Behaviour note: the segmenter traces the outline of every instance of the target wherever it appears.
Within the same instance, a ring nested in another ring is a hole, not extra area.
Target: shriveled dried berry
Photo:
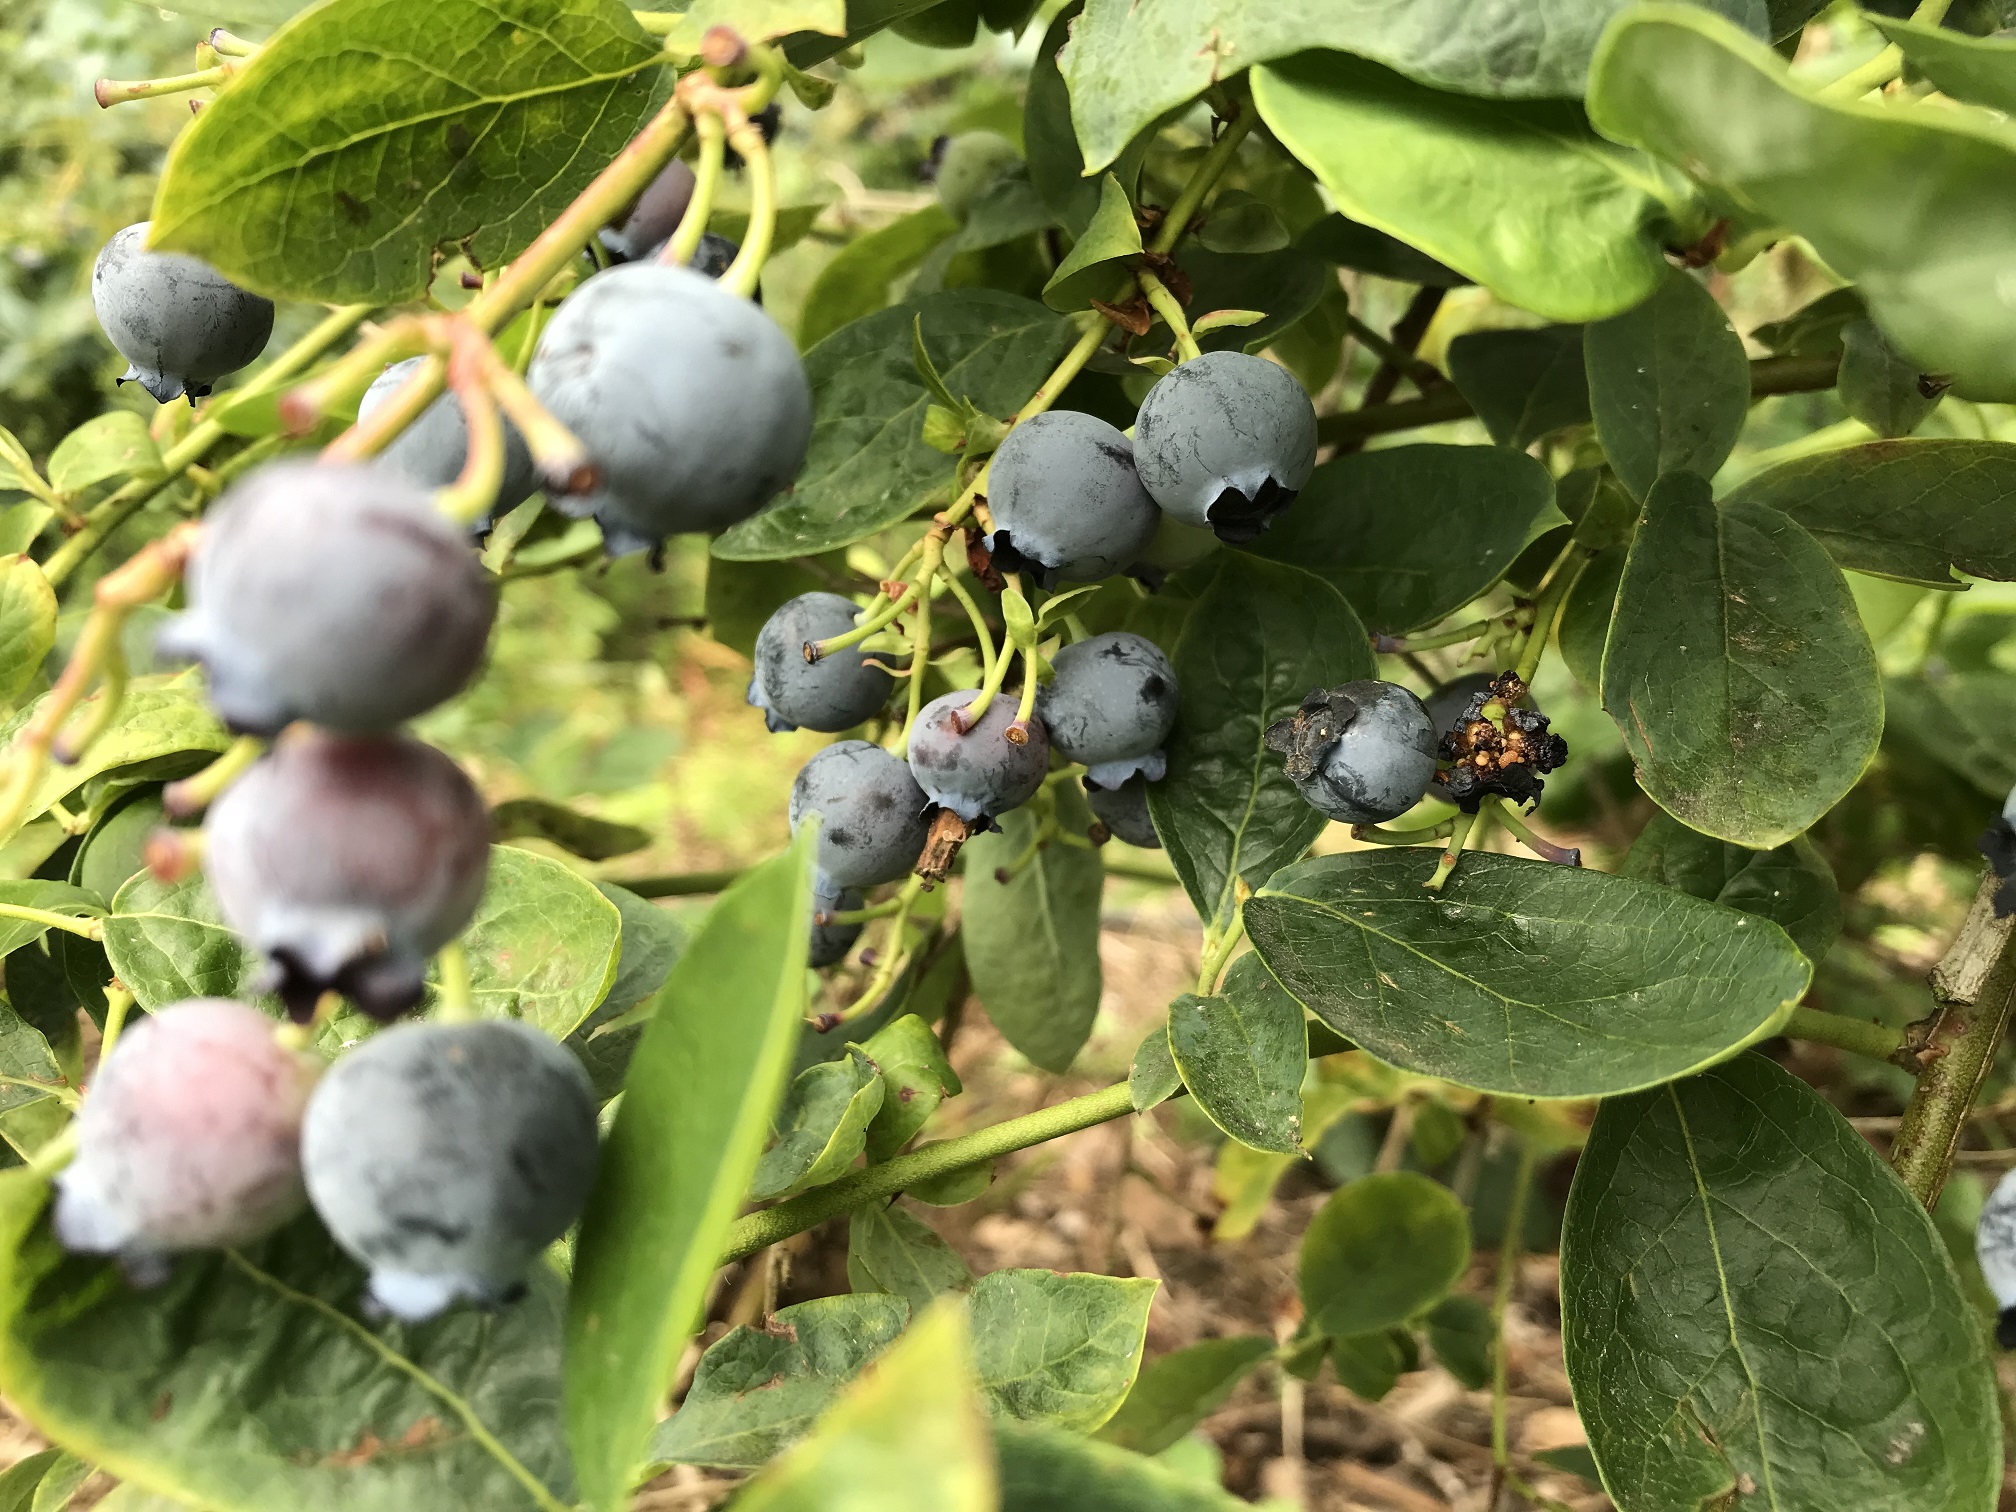
[[[1474,814],[1487,796],[1501,796],[1521,805],[1538,801],[1544,786],[1540,776],[1561,766],[1569,755],[1565,739],[1549,732],[1549,717],[1533,709],[1518,707],[1528,688],[1514,673],[1506,672],[1472,695],[1461,716],[1440,741],[1439,753],[1450,769],[1438,775],[1435,794]]]

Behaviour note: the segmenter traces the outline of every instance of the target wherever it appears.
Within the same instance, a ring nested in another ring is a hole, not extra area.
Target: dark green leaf
[[[637,1023],[601,1036],[598,1029],[651,997],[660,989],[687,940],[687,929],[672,912],[613,884],[598,883],[596,889],[618,909],[621,921],[620,944],[615,979],[602,1002],[565,1041],[568,1047],[583,1061],[601,1101],[615,1096],[621,1089],[623,1078],[645,1025]]]
[[[154,204],[152,244],[198,255],[239,284],[274,297],[385,304],[419,297],[428,288],[437,249],[467,249],[480,266],[497,266],[531,242],[630,138],[650,102],[655,45],[616,0],[437,0],[421,8],[395,0],[354,0],[306,10],[263,46],[176,139]]]
[[[1206,350],[1259,350],[1314,309],[1325,293],[1338,287],[1335,270],[1311,253],[1292,247],[1268,253],[1238,254],[1211,251],[1200,246],[1185,248],[1179,261],[1191,282],[1193,315],[1218,310],[1250,310],[1264,312],[1264,318],[1249,325],[1223,326],[1198,334],[1199,346]],[[1143,342],[1151,350],[1167,327],[1158,323]]]
[[[2016,41],[2004,36],[1975,37],[1931,23],[1871,14],[1870,22],[1901,50],[1908,61],[1946,95],[2009,114],[2016,113]]]
[[[1119,1410],[1097,1431],[1100,1440],[1152,1456],[1175,1444],[1226,1401],[1238,1384],[1263,1360],[1274,1354],[1273,1341],[1261,1336],[1243,1335],[1206,1340],[1147,1361]]]
[[[886,308],[896,281],[916,268],[932,251],[959,231],[958,222],[935,201],[849,243],[821,271],[807,296],[798,334],[799,346],[809,349],[849,324]]]
[[[1288,1154],[1300,1152],[1301,1088],[1308,1061],[1304,1008],[1272,979],[1256,954],[1240,957],[1214,996],[1180,995],[1171,1003],[1168,1036],[1175,1063],[1199,1108],[1226,1134],[1251,1148]]]
[[[889,1292],[906,1300],[914,1313],[924,1310],[938,1294],[970,1287],[974,1278],[962,1258],[935,1232],[901,1205],[872,1204],[854,1211],[849,1219],[847,1265],[850,1288],[856,1293]]]
[[[546,840],[589,862],[607,860],[645,848],[653,840],[649,832],[637,827],[596,818],[550,800],[529,797],[509,800],[491,809],[493,838],[500,841],[534,838]]]
[[[1766,918],[1782,927],[1810,960],[1819,962],[1842,931],[1842,900],[1830,865],[1810,840],[1803,836],[1771,851],[1753,851],[1697,833],[1669,815],[1655,815],[1629,851],[1620,874],[1668,887]]]
[[[1463,1205],[1446,1187],[1413,1172],[1383,1172],[1359,1178],[1336,1191],[1310,1221],[1302,1241],[1298,1273],[1303,1309],[1312,1326],[1337,1339],[1399,1325],[1438,1300],[1462,1275],[1470,1256],[1469,1220]]]
[[[1238,1512],[1248,1504],[1146,1456],[1062,1430],[1039,1425],[996,1422],[994,1432],[1000,1479],[999,1512],[1214,1512]]]
[[[1028,76],[1023,119],[1023,142],[1030,182],[1038,195],[1074,239],[1083,236],[1100,203],[1102,178],[1087,176],[1073,125],[1069,93],[1058,67],[1058,55],[1083,7],[1075,2],[1067,5],[1052,18]],[[1142,133],[1112,164],[1111,173],[1131,192],[1153,133]]]
[[[1286,227],[1272,208],[1246,191],[1234,189],[1221,192],[1211,205],[1208,217],[1197,232],[1198,244],[1211,251],[1227,254],[1259,254],[1281,250],[1289,246],[1291,238]]]
[[[763,1155],[751,1184],[750,1197],[759,1202],[781,1197],[838,1179],[862,1153],[867,1125],[883,1105],[885,1088],[877,1068],[856,1048],[843,1058],[807,1068],[794,1079],[776,1116],[776,1141]]]
[[[1399,281],[1440,288],[1465,286],[1470,280],[1387,233],[1334,213],[1321,219],[1298,239],[1297,246],[1333,263]]]
[[[1577,325],[1469,332],[1451,341],[1447,354],[1450,377],[1499,445],[1520,451],[1552,432],[1591,421],[1590,398],[1584,359],[1584,328]]]
[[[867,1128],[866,1151],[871,1162],[887,1160],[896,1154],[923,1128],[945,1097],[959,1094],[963,1089],[938,1038],[921,1017],[907,1012],[877,1032],[861,1047],[879,1070],[886,1090],[880,1108]]]
[[[1802,527],[1775,509],[1744,499],[1717,507],[1706,482],[1689,474],[1664,477],[1650,491],[1620,584],[1602,671],[1602,701],[1621,732],[1642,788],[1664,809],[1704,833],[1759,849],[1780,845],[1806,829],[1851,789],[1875,754],[1882,726],[1882,699],[1873,651],[1841,572]]]
[[[843,584],[844,556],[838,553],[818,557],[807,563],[799,560],[742,562],[715,557],[708,560],[704,611],[709,636],[753,660],[755,643],[762,626],[776,609],[792,598],[809,591],[834,591]]]
[[[1155,1281],[1033,1269],[993,1271],[975,1284],[969,1297],[976,1364],[983,1399],[997,1418],[1049,1423],[1080,1433],[1090,1433],[1111,1417],[1129,1393],[1140,1365],[1148,1314],[1157,1286]]]
[[[1583,688],[1594,693],[1600,689],[1603,657],[1614,612],[1617,589],[1622,578],[1627,557],[1627,548],[1613,545],[1588,561],[1572,586],[1557,632],[1557,643],[1565,663]]]
[[[1490,1384],[1495,1333],[1489,1308],[1475,1298],[1459,1293],[1446,1296],[1428,1313],[1424,1321],[1428,1342],[1438,1360],[1460,1384],[1470,1390],[1482,1390]]]
[[[70,873],[71,882],[105,899],[115,897],[120,887],[145,868],[146,844],[166,821],[158,790],[138,787],[121,796],[87,832],[73,860]]]
[[[1311,393],[1321,393],[1337,374],[1343,361],[1350,301],[1342,286],[1333,282],[1309,311],[1291,325],[1272,336],[1267,349],[1294,374]]]
[[[1948,674],[1942,677],[1891,678],[1886,685],[1890,732],[1907,746],[1969,785],[1973,791],[1999,803],[2016,783],[2016,690],[2006,672]],[[1984,822],[1992,810],[1982,809]]]
[[[1530,539],[1533,527],[1553,501],[1553,483],[1544,467],[1523,453],[1493,446],[1408,445],[1342,456],[1317,469],[1294,506],[1251,548],[1264,556],[1318,574],[1344,594],[1365,625],[1380,633],[1400,634],[1433,624],[1478,596],[1496,582]]]
[[[1241,554],[1221,552],[1208,585],[1190,613],[1174,659],[1180,690],[1179,720],[1167,746],[1168,776],[1149,788],[1150,809],[1171,861],[1199,914],[1209,922],[1230,917],[1236,878],[1254,886],[1303,852],[1327,821],[1301,797],[1262,738],[1267,725],[1292,713],[1310,690],[1375,676],[1377,667],[1361,624],[1337,590],[1308,572]]]
[[[1600,1471],[1586,1444],[1577,1444],[1541,1451],[1533,1455],[1534,1459],[1555,1469],[1578,1476],[1594,1487],[1601,1487]]]
[[[1758,326],[1751,333],[1751,338],[1777,355],[1839,355],[1843,349],[1843,333],[1849,324],[1866,316],[1866,307],[1859,292],[1852,288],[1833,289],[1820,296],[1782,320]]]
[[[1696,1507],[1755,1486],[1775,1505],[1897,1512],[1993,1505],[2002,1474],[1997,1394],[1982,1334],[1931,1220],[1867,1142],[1810,1088],[1761,1057],[1749,1054],[1684,1082],[1604,1104],[1576,1170],[1562,1237],[1563,1347],[1578,1409],[1606,1484],[1621,1507]]]
[[[1130,1064],[1129,1079],[1130,1095],[1135,1112],[1142,1113],[1166,1100],[1182,1089],[1182,1080],[1170,1049],[1166,1023],[1150,1031],[1140,1043]]]
[[[59,493],[74,496],[99,483],[114,479],[162,477],[163,469],[160,453],[144,418],[135,411],[116,410],[95,417],[65,436],[49,456],[49,482]]]
[[[1811,968],[1780,928],[1749,915],[1627,878],[1511,857],[1467,854],[1439,895],[1421,887],[1433,865],[1426,854],[1403,851],[1332,856],[1284,869],[1245,908],[1247,930],[1273,974],[1319,1016],[1381,1061],[1483,1090],[1528,1097],[1587,1097],[1626,1091],[1684,1075],[1774,1031],[1805,992]]]
[[[1843,328],[1843,355],[1837,378],[1837,393],[1846,411],[1881,437],[1898,438],[1912,434],[1937,407],[1944,388],[1940,380],[1930,379],[1893,347],[1874,322],[1859,318]]]
[[[1395,1330],[1383,1330],[1331,1340],[1327,1353],[1340,1384],[1364,1400],[1377,1402],[1390,1393],[1407,1367]]]

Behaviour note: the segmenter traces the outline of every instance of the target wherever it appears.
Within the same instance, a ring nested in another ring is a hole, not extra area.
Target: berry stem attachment
[[[186,818],[206,809],[248,768],[265,752],[266,742],[257,736],[243,735],[238,737],[206,767],[196,774],[168,785],[163,793],[163,808],[170,818]]]
[[[891,990],[911,957],[906,943],[909,915],[924,887],[924,878],[912,874],[888,903],[892,906],[886,916],[890,919],[883,950],[873,973],[853,1002],[839,1012],[822,1014],[811,1020],[818,1032],[823,1033],[852,1021],[875,1008]]]
[[[93,918],[74,916],[22,905],[0,904],[0,918],[16,919],[69,933],[88,940],[101,940],[103,936],[102,922]]]
[[[105,989],[106,1011],[99,1052],[99,1065],[103,1065],[110,1056],[122,1034],[125,1023],[135,1000],[133,993],[115,982]]]
[[[1458,863],[1463,852],[1484,820],[1484,814],[1480,811],[1478,815],[1460,814],[1452,821],[1452,831],[1434,873],[1423,885],[1427,889],[1440,892]]]
[[[442,1023],[461,1023],[473,1021],[477,1016],[475,1008],[467,953],[462,941],[457,939],[444,946],[436,956],[439,984],[438,999],[435,1020]]]
[[[1039,683],[1040,654],[1032,643],[1023,647],[1024,678],[1016,718],[1003,734],[1011,744],[1022,745],[1027,743],[1029,724],[1034,712]]]
[[[1475,641],[1493,630],[1496,621],[1482,618],[1447,630],[1421,635],[1393,636],[1375,633],[1371,637],[1374,651],[1383,654],[1400,654],[1443,648]]]
[[[923,578],[920,574],[904,583],[903,589],[893,598],[889,597],[885,583],[879,607],[873,602],[862,610],[853,629],[840,635],[806,644],[805,657],[808,663],[815,663],[830,653],[861,643],[895,621],[919,595]],[[902,580],[925,554],[925,541],[921,540],[910,548],[892,571],[890,582]]]
[[[1435,825],[1405,830],[1393,830],[1377,825],[1356,825],[1351,830],[1352,839],[1371,844],[1385,846],[1412,846],[1447,840],[1453,833],[1455,819],[1450,819]]]
[[[212,29],[206,39],[206,44],[213,53],[227,57],[250,57],[260,50],[261,44],[239,37],[222,27]]]
[[[1525,823],[1518,806],[1501,796],[1497,801],[1497,817],[1522,844],[1546,861],[1578,868],[1581,864],[1581,847],[1562,847],[1541,837]]]
[[[119,104],[221,86],[235,74],[238,65],[231,63],[220,63],[215,66],[187,74],[135,81],[123,81],[101,78],[93,86],[94,100],[103,109]]]
[[[956,568],[949,562],[941,564],[941,574],[948,590],[964,609],[975,632],[984,681],[994,674],[996,654],[990,628],[978,605],[959,580]]]
[[[694,187],[678,226],[657,259],[667,266],[685,267],[696,254],[712,211],[713,202],[723,173],[725,154],[726,126],[719,114],[709,111],[697,115],[694,128],[699,144]]]
[[[1152,308],[1170,327],[1179,362],[1191,361],[1201,356],[1202,352],[1191,331],[1181,304],[1160,277],[1149,268],[1141,267],[1136,275],[1141,290]]]
[[[458,523],[468,527],[494,510],[505,471],[505,444],[503,426],[495,397],[486,382],[479,362],[471,360],[465,343],[459,342],[448,363],[448,384],[461,410],[467,434],[464,465],[453,483],[435,491],[436,507]],[[479,332],[476,341],[488,344]]]

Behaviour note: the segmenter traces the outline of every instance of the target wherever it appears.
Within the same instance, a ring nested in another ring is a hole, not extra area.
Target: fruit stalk
[[[659,261],[669,266],[686,267],[697,251],[711,213],[713,201],[722,175],[725,153],[726,125],[719,114],[710,112],[697,115],[694,129],[700,143],[693,192],[677,228],[660,254]]]
[[[1781,1031],[1786,1037],[1827,1044],[1873,1060],[1891,1061],[1904,1046],[1904,1034],[1880,1022],[1796,1006]]]
[[[758,290],[761,271],[768,257],[775,233],[777,198],[775,166],[761,130],[746,120],[731,133],[732,143],[746,162],[751,194],[749,219],[741,248],[721,277],[721,285],[746,298],[753,298]]]

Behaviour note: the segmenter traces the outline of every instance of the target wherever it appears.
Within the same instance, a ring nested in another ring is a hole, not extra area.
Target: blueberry
[[[1039,690],[1037,708],[1053,747],[1068,759],[1088,766],[1091,784],[1114,789],[1136,773],[1158,781],[1167,769],[1161,748],[1174,726],[1177,712],[1177,687],[1173,669],[1161,650],[1141,635],[1110,631],[1063,648],[1054,659],[1055,678]]]
[[[299,1145],[302,1116],[320,1065],[277,1044],[272,1020],[243,1004],[221,999],[196,999],[169,1006],[132,1024],[97,1071],[75,1121],[77,1157],[58,1177],[53,1222],[58,1239],[73,1252],[115,1255],[139,1285],[165,1280],[167,1257],[180,1251],[247,1244],[278,1228],[304,1205]]]
[[[862,932],[862,923],[818,923],[811,924],[809,964],[815,968],[827,967],[844,959]],[[816,882],[813,903],[814,914],[859,910],[865,901],[860,891],[836,886],[821,876]]]
[[[1313,472],[1317,446],[1316,416],[1307,393],[1285,368],[1250,354],[1218,350],[1177,366],[1154,385],[1138,409],[1133,458],[1143,485],[1164,510],[1187,524],[1210,527],[1221,540],[1236,544],[1254,539],[1290,504]]]
[[[189,610],[165,624],[157,642],[163,655],[204,664],[212,705],[231,728],[269,735],[297,718],[348,731],[388,729],[441,703],[465,686],[479,668],[496,608],[496,589],[457,525],[435,509],[427,490],[383,466],[280,462],[261,468],[234,485],[208,514],[186,576]]]
[[[306,1021],[323,991],[340,991],[375,1018],[394,1018],[420,1001],[426,959],[461,933],[478,907],[487,875],[490,824],[477,790],[449,757],[407,736],[344,736],[304,726],[291,730],[211,806],[205,828],[204,867],[225,920],[268,962],[263,986],[278,992],[293,1018]]]
[[[804,644],[836,636],[854,629],[858,606],[837,594],[813,592],[789,600],[772,614],[760,630],[755,647],[755,668],[747,696],[749,704],[765,710],[767,727],[773,732],[804,728],[830,733],[852,728],[876,713],[888,702],[894,679],[880,667],[870,664],[858,646],[840,649],[811,664],[804,659]]]
[[[1436,771],[1436,735],[1428,711],[1416,694],[1395,684],[1365,679],[1309,693],[1295,715],[1271,725],[1264,734],[1267,747],[1286,755],[1286,772],[1307,801],[1326,816],[1351,824],[1372,824],[1398,817],[1421,799]]]
[[[380,1033],[339,1059],[312,1097],[301,1137],[308,1196],[338,1244],[371,1270],[370,1295],[377,1304],[405,1322],[425,1321],[461,1299],[492,1307],[510,1301],[543,1251],[574,1223],[586,1204],[599,1159],[594,1093],[575,1056],[531,1027],[507,1020],[449,1024],[408,1024]]]
[[[797,774],[790,797],[789,816],[794,835],[810,813],[822,815],[816,866],[821,890],[865,887],[899,879],[914,866],[927,838],[926,798],[903,760],[864,740],[843,740],[820,750]]]
[[[788,336],[756,306],[693,270],[636,262],[597,273],[561,306],[542,338],[529,373],[532,388],[552,413],[578,437],[603,473],[598,489],[560,502],[563,510],[599,521],[611,553],[647,549],[673,533],[722,529],[752,514],[794,480],[803,464],[812,431],[811,393],[802,364]]]
[[[1994,1297],[1999,1310],[1996,1334],[1998,1344],[2005,1349],[2016,1348],[2016,1170],[2002,1177],[1982,1207],[1977,1223],[1976,1252],[1983,1277]]]
[[[431,489],[455,483],[467,459],[467,429],[460,402],[450,393],[435,399],[412,424],[383,449],[379,459],[416,483]],[[504,475],[492,511],[493,518],[507,512],[531,496],[540,483],[525,439],[507,417],[502,417],[505,447]],[[361,422],[401,386],[424,359],[415,357],[391,365],[371,384],[360,403],[358,417]]]
[[[1131,445],[1121,432],[1093,415],[1055,410],[1032,417],[1009,433],[992,459],[987,492],[994,528],[986,543],[998,566],[1007,571],[1030,571],[1045,589],[1061,580],[1096,581],[1135,566],[1155,536],[1160,514],[1135,473]]]
[[[1114,836],[1130,845],[1151,849],[1162,849],[1161,841],[1153,825],[1147,802],[1148,778],[1136,773],[1118,786],[1109,788],[1095,785],[1088,776],[1084,783],[1087,802],[1092,814]]]
[[[261,354],[272,331],[273,303],[236,286],[194,256],[145,250],[150,222],[140,222],[116,233],[97,256],[92,279],[93,308],[102,329],[131,366],[119,381],[137,380],[156,400],[165,403],[185,394],[192,399],[209,394],[215,381],[251,363]]]
[[[982,823],[1027,801],[1040,787],[1048,770],[1049,738],[1041,719],[1030,720],[1025,743],[1016,745],[1006,735],[1016,716],[1017,698],[1003,693],[991,701],[977,723],[962,735],[954,717],[976,698],[978,690],[955,690],[925,705],[910,733],[909,764],[919,786],[932,802],[970,824]]]
[[[645,260],[675,232],[691,200],[696,183],[695,171],[685,163],[674,159],[663,168],[621,217],[599,233],[602,246],[618,261]]]

